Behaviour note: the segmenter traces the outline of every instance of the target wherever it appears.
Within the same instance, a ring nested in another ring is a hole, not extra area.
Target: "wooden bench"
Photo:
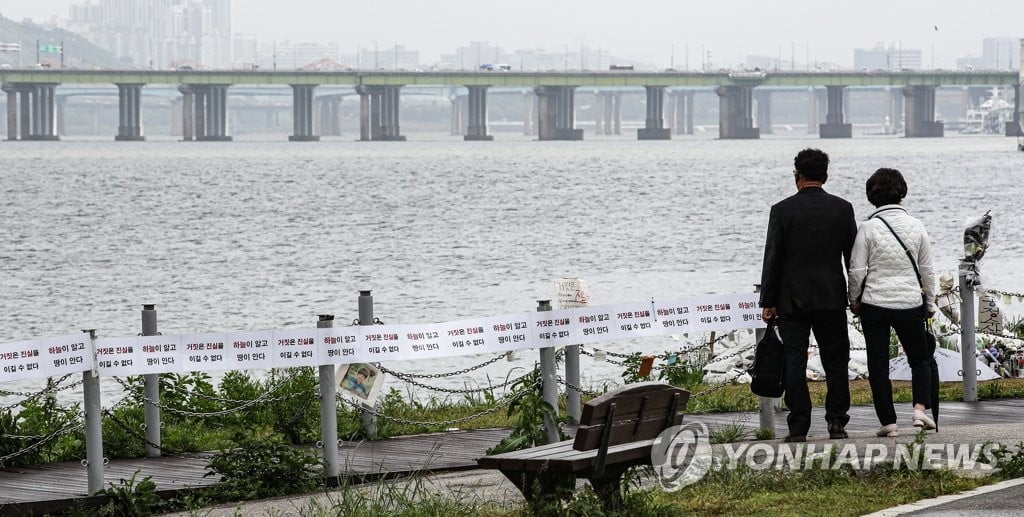
[[[624,472],[632,466],[651,465],[651,449],[658,435],[668,427],[680,424],[690,395],[688,391],[657,382],[648,382],[628,385],[600,396],[584,405],[579,426],[574,439],[477,459],[479,467],[499,470],[514,484],[533,505],[557,498],[559,489],[573,490],[578,476],[588,479],[607,510],[621,507],[621,479]]]

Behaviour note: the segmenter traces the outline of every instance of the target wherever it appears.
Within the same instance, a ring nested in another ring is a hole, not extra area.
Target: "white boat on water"
[[[967,109],[966,117],[960,120],[960,134],[1003,134],[1005,130],[1005,123],[1013,120],[1014,105],[1012,100],[1004,98],[1005,92],[996,87],[991,90],[991,96],[976,108]]]

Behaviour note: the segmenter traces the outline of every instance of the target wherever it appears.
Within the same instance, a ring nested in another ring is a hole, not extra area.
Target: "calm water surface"
[[[160,331],[170,333],[314,326],[318,313],[333,313],[343,325],[357,317],[357,290],[373,289],[377,316],[387,323],[422,323],[533,310],[537,300],[553,298],[555,279],[580,276],[589,283],[594,304],[749,290],[758,280],[769,205],[792,192],[792,156],[808,145],[829,151],[833,162],[826,190],[850,199],[862,219],[872,210],[863,195],[864,180],[879,166],[902,169],[911,187],[905,205],[927,225],[941,270],[955,270],[964,222],[991,209],[994,220],[990,251],[982,263],[992,288],[1024,292],[1024,186],[1024,157],[1011,139],[992,137],[905,138],[860,136],[831,142],[792,133],[750,141],[719,141],[701,135],[664,142],[638,142],[626,137],[590,137],[582,142],[539,142],[500,133],[496,142],[463,142],[447,135],[411,134],[408,143],[329,141],[304,145],[275,140],[222,143],[75,141],[54,143],[0,142],[0,342],[57,335],[92,327],[108,337],[139,333],[139,310],[144,302],[157,304]],[[484,361],[484,356],[387,365],[403,371],[448,371]],[[532,365],[535,353],[523,353],[514,363],[500,362],[470,380],[502,379],[510,368]],[[620,368],[583,358],[586,379],[618,379]],[[610,345],[611,349],[662,351],[674,345],[668,337]],[[6,383],[2,389],[27,389],[34,384]],[[466,378],[452,378],[447,385],[462,385]]]

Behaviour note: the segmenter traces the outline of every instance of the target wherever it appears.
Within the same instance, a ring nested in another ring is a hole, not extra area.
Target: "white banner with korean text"
[[[96,338],[94,352],[87,333],[10,343],[0,345],[0,382],[58,376],[96,368],[100,376],[118,376],[197,371],[259,369],[426,359],[604,342],[676,334],[739,330],[763,327],[756,293],[705,295],[665,301],[655,300],[502,315],[438,323],[399,325],[379,325],[204,333],[173,335]]]

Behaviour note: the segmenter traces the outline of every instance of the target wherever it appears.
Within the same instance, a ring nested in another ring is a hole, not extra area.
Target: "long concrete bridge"
[[[355,71],[335,72],[269,71],[12,69],[0,70],[0,82],[7,95],[7,140],[59,140],[55,90],[58,85],[117,84],[119,101],[119,124],[115,140],[128,141],[144,140],[140,95],[145,85],[175,85],[181,95],[183,140],[229,141],[226,94],[231,86],[288,85],[292,90],[293,130],[290,141],[318,141],[313,128],[315,88],[322,86],[351,87],[360,99],[360,140],[404,140],[399,123],[400,94],[404,86],[466,87],[466,140],[491,140],[487,123],[487,94],[489,88],[523,88],[533,92],[530,101],[536,100],[537,137],[541,140],[580,140],[584,133],[575,127],[575,91],[582,87],[597,92],[598,130],[616,125],[622,88],[643,88],[646,93],[646,120],[637,137],[642,140],[669,140],[671,132],[665,123],[666,95],[672,100],[673,118],[682,114],[692,128],[692,98],[697,88],[713,88],[719,99],[719,137],[723,139],[759,138],[762,127],[770,126],[770,88],[808,87],[827,115],[818,130],[822,138],[852,138],[852,128],[845,116],[848,87],[887,87],[891,93],[888,106],[892,120],[905,120],[905,137],[942,137],[944,125],[935,119],[935,92],[937,87],[1006,86],[1015,92],[1014,120],[1006,124],[1006,135],[1018,135],[1021,130],[1021,75],[1016,71],[847,72],[729,72],[712,73],[619,71],[597,72],[469,72]]]

